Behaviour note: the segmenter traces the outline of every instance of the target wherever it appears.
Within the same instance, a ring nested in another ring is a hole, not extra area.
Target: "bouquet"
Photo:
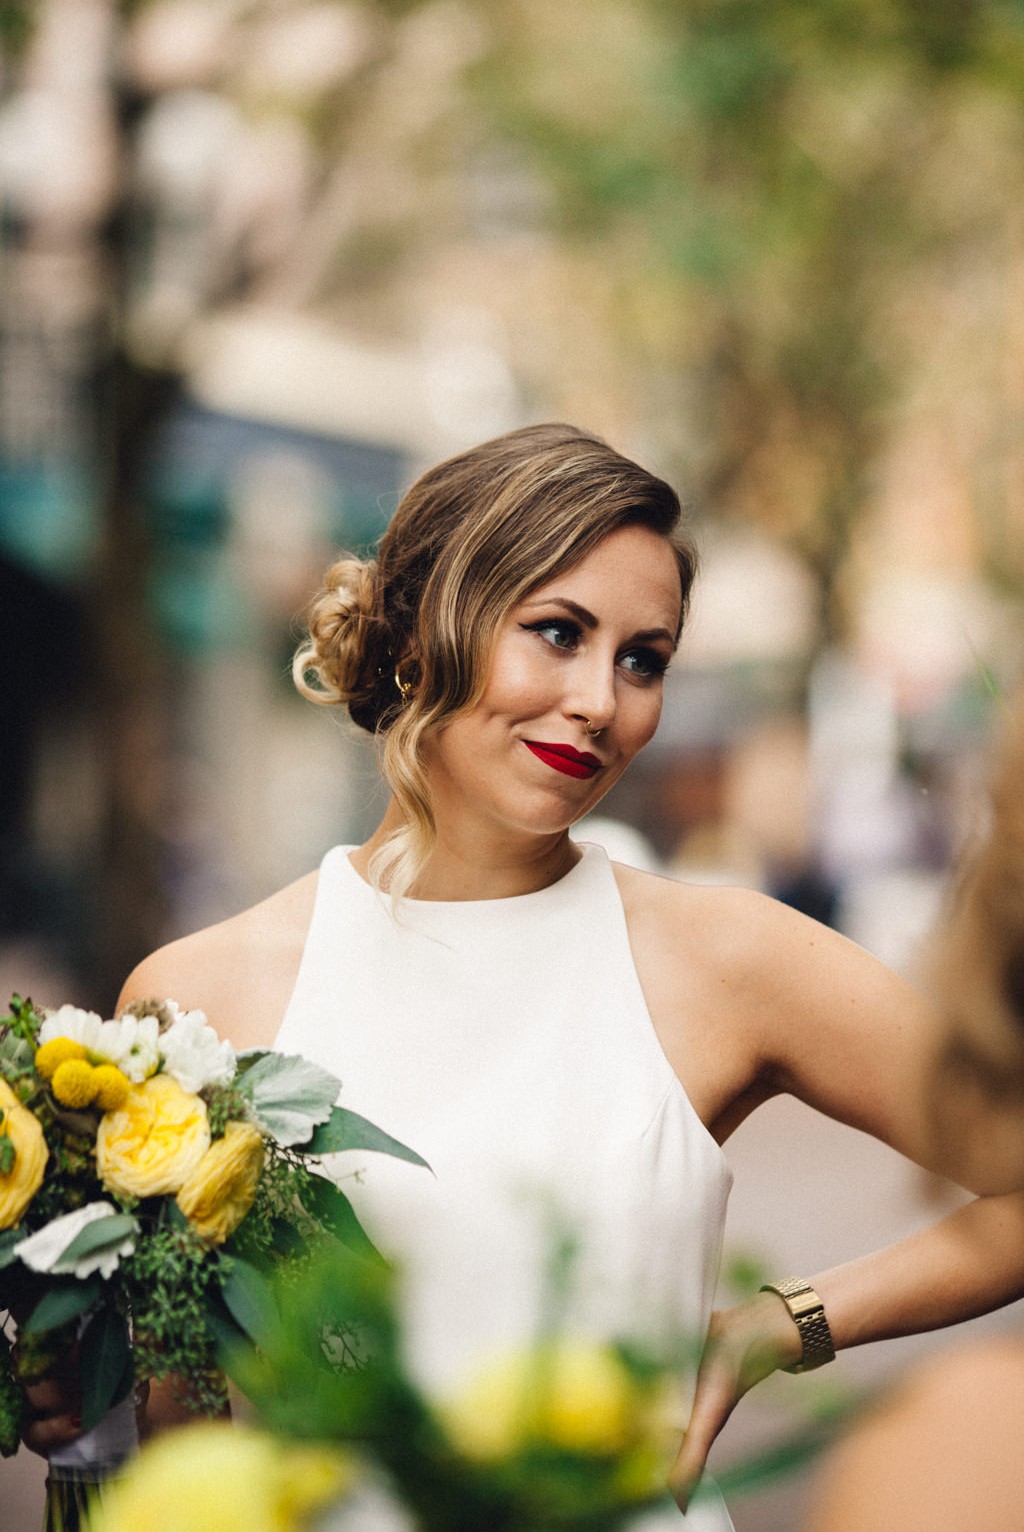
[[[266,1315],[267,1275],[286,1285],[297,1280],[317,1253],[340,1242],[359,1257],[380,1260],[342,1190],[317,1171],[317,1157],[352,1148],[379,1151],[422,1165],[421,1157],[357,1114],[335,1105],[341,1084],[335,1076],[304,1059],[259,1049],[236,1055],[197,1010],[185,1011],[170,999],[136,1002],[111,1021],[68,1005],[44,1013],[16,995],[0,1025],[0,1309],[17,1321],[16,1347],[0,1324],[0,1449],[6,1456],[18,1448],[24,1383],[37,1379],[77,1348],[85,1434],[132,1393],[135,1379],[187,1378],[186,1402],[198,1411],[217,1414],[226,1400],[218,1356],[226,1345],[257,1338]]]

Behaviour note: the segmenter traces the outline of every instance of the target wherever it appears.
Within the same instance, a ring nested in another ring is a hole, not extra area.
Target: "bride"
[[[931,1023],[926,1000],[861,949],[791,909],[750,890],[680,884],[610,862],[601,849],[572,841],[569,828],[594,808],[657,729],[665,675],[682,630],[696,564],[671,487],[581,430],[547,424],[511,433],[432,468],[406,494],[372,563],[345,559],[329,570],[295,666],[299,688],[319,704],[341,706],[377,739],[391,802],[366,844],[329,850],[320,868],[249,911],[156,952],[129,977],[120,1002],[161,994],[202,1010],[238,1048],[275,1046],[317,1059],[342,1077],[345,1103],[411,1144],[431,1163],[433,1178],[397,1162],[337,1164],[375,1241],[404,1268],[412,1367],[436,1394],[455,1389],[488,1354],[531,1337],[542,1305],[552,1228],[570,1232],[579,1252],[565,1322],[592,1336],[702,1337],[701,1361],[682,1382],[679,1445],[663,1522],[718,1529],[730,1524],[713,1491],[694,1496],[710,1446],[742,1394],[774,1370],[818,1367],[842,1348],[966,1320],[1024,1292],[1024,1201],[995,1177],[964,1175],[977,1200],[894,1246],[801,1279],[782,1280],[737,1307],[712,1309],[730,1175],[721,1148],[737,1125],[768,1098],[785,1091],[927,1166],[935,1159],[918,1096]],[[72,1428],[57,1414],[33,1428],[57,1441]]]

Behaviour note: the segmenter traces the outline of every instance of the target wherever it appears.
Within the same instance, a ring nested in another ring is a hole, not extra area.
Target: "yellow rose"
[[[49,1153],[40,1123],[32,1112],[23,1106],[5,1081],[0,1078],[0,1107],[4,1114],[0,1133],[10,1138],[16,1154],[9,1173],[0,1172],[0,1231],[17,1226],[42,1183]]]
[[[466,1456],[481,1461],[494,1461],[514,1454],[529,1442],[543,1442],[574,1453],[606,1455],[624,1451],[635,1429],[639,1393],[624,1365],[610,1349],[582,1343],[565,1343],[500,1359],[479,1373],[443,1414],[454,1443]]]
[[[123,1107],[102,1117],[96,1134],[96,1160],[98,1173],[105,1187],[115,1194],[144,1197],[177,1192],[190,1175],[210,1145],[210,1131],[205,1103],[198,1097],[186,1092],[170,1075],[158,1074],[131,1088]]]
[[[255,1196],[264,1161],[263,1139],[257,1129],[244,1122],[228,1122],[223,1138],[214,1141],[178,1193],[177,1203],[198,1234],[214,1244],[221,1244],[227,1239],[250,1209]]]
[[[128,1472],[105,1488],[101,1505],[92,1513],[90,1532],[208,1532],[303,1532],[317,1512],[342,1496],[353,1478],[349,1460],[337,1450],[284,1443],[251,1427],[223,1422],[206,1422],[185,1426],[156,1439],[142,1451]]]

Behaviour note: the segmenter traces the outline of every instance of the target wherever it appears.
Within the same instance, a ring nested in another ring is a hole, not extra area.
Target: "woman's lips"
[[[578,779],[590,779],[602,765],[598,758],[588,753],[581,753],[569,745],[559,744],[554,745],[526,740],[524,742],[529,750],[543,762],[558,771]]]

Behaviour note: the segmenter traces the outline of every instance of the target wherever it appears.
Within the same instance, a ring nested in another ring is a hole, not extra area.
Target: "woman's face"
[[[484,695],[472,710],[443,728],[427,746],[426,761],[439,833],[447,824],[548,835],[560,832],[593,808],[655,731],[661,713],[664,672],[674,651],[681,607],[680,577],[673,549],[663,536],[645,527],[629,526],[612,532],[576,566],[530,593],[509,613],[496,636]],[[599,734],[588,737],[586,722]]]

